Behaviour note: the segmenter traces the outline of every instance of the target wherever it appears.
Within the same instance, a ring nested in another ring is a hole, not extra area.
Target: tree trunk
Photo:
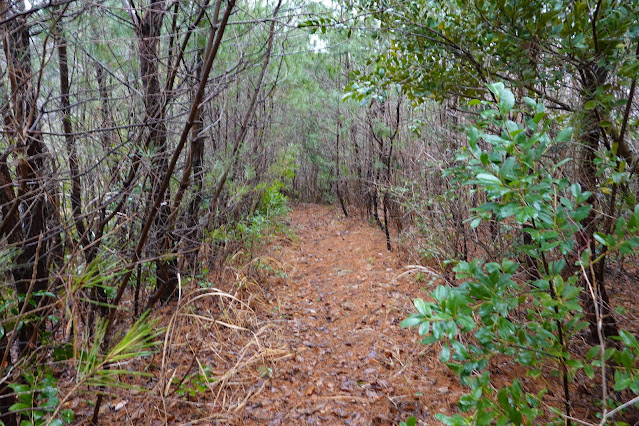
[[[198,109],[191,133],[192,165],[192,176],[193,180],[192,193],[192,198],[188,208],[187,239],[187,252],[186,257],[191,268],[196,268],[197,250],[202,233],[199,224],[199,215],[201,204],[203,200],[203,193],[202,195],[204,169],[203,165],[205,148],[205,141],[204,137],[201,133],[203,129],[200,109]],[[202,56],[203,52],[201,49],[198,53],[198,64],[195,71],[195,80],[198,81],[201,79],[202,66],[204,58]]]
[[[0,10],[6,11],[8,16],[15,15],[13,19],[3,26],[3,45],[7,61],[11,90],[12,109],[8,129],[8,136],[15,143],[17,164],[15,171],[16,181],[13,185],[18,188],[17,199],[7,193],[14,191],[9,187],[5,187],[5,191],[13,201],[12,205],[4,219],[15,224],[9,231],[9,240],[20,252],[16,259],[12,271],[17,295],[29,295],[47,290],[48,283],[47,251],[41,244],[46,232],[46,213],[45,209],[47,176],[46,167],[49,154],[37,124],[37,93],[32,81],[33,72],[31,65],[30,36],[25,15],[18,15],[21,11],[13,5],[9,6],[4,1],[0,1]],[[17,335],[20,352],[23,352],[29,342],[33,345],[37,344],[38,338],[37,322],[26,322]],[[18,310],[26,314],[33,309],[28,299],[32,300],[36,306],[46,303],[42,296],[30,296],[18,301]],[[5,163],[4,178],[11,180]]]
[[[580,281],[584,288],[584,307],[585,315],[590,325],[590,330],[593,341],[599,342],[599,333],[597,324],[599,315],[602,321],[602,331],[603,337],[618,336],[618,328],[605,286],[605,256],[601,256],[598,262],[594,262],[592,270],[596,271],[587,278],[580,274]],[[594,193],[597,189],[597,168],[595,161],[601,135],[601,130],[599,126],[599,117],[596,110],[587,111],[584,107],[585,115],[583,125],[582,187],[584,191],[590,191]],[[597,255],[594,234],[597,229],[598,221],[596,215],[595,197],[591,196],[588,202],[593,203],[593,207],[583,223],[583,231],[577,233],[577,243],[578,255],[585,249],[590,249],[591,259],[595,259]],[[605,83],[607,78],[607,70],[596,65],[582,72],[582,81],[584,88],[584,105],[593,97],[597,88]]]
[[[337,116],[336,145],[335,168],[335,174],[336,178],[335,182],[336,188],[336,194],[342,210],[346,218],[348,215],[342,194],[340,184],[340,142],[341,126],[339,106],[338,105]]]
[[[158,49],[164,13],[162,1],[153,0],[147,8],[137,27],[139,55],[141,74],[144,89],[145,121],[148,127],[148,147],[155,153],[152,159],[151,182],[151,196],[153,200],[160,195],[160,187],[165,178],[168,162],[167,133],[165,119],[165,94],[161,89],[159,77],[159,54]],[[174,239],[168,231],[168,220],[170,213],[170,188],[163,193],[163,201],[153,222],[153,239],[150,256],[157,257],[156,264],[156,285],[160,300],[165,301],[169,299],[177,287],[177,266],[175,258],[165,259],[172,253],[174,246]]]

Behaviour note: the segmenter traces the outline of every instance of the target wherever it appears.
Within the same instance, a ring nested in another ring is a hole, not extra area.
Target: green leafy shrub
[[[556,424],[565,424],[567,417],[572,415],[569,383],[578,373],[598,382],[601,393],[599,418],[604,421],[612,418],[620,411],[607,409],[621,404],[607,392],[605,383],[616,392],[628,390],[639,395],[639,346],[636,338],[624,330],[619,333],[617,345],[606,347],[606,340],[588,351],[571,343],[588,325],[581,303],[594,295],[590,271],[595,259],[606,253],[632,254],[639,245],[639,205],[625,217],[619,217],[611,233],[594,233],[599,249],[591,254],[591,246],[579,248],[576,236],[583,231],[581,223],[589,214],[592,207],[588,202],[592,194],[582,190],[580,185],[569,180],[559,169],[571,159],[556,160],[553,150],[570,138],[571,129],[565,129],[552,136],[555,123],[541,104],[527,97],[521,110],[515,110],[515,97],[500,82],[489,86],[498,103],[472,102],[481,108],[482,119],[468,128],[468,146],[459,153],[457,166],[447,171],[461,185],[474,185],[487,201],[475,209],[469,224],[474,228],[491,219],[527,235],[526,242],[514,245],[511,256],[496,262],[485,263],[480,259],[457,262],[454,268],[459,286],[438,286],[430,295],[432,303],[417,298],[414,302],[417,311],[402,322],[402,327],[416,327],[425,344],[441,344],[440,358],[471,391],[459,400],[460,414],[450,417],[440,413],[435,417],[447,424],[538,424],[542,417]],[[489,367],[496,356],[502,362],[519,365],[533,379],[549,372],[562,379],[558,385],[564,393],[564,406],[550,407],[544,399],[546,388],[537,393],[525,391],[519,379],[498,387],[491,379]],[[601,167],[621,161],[614,156],[613,161],[599,163]],[[517,122],[508,118],[517,115],[524,120]],[[586,282],[586,289],[578,283],[583,276]],[[608,169],[599,171],[602,175],[611,174]],[[615,371],[611,382],[609,371]],[[486,129],[499,129],[497,134]]]
[[[221,244],[230,241],[240,243],[246,247],[251,248],[255,245],[260,243],[264,237],[271,233],[281,231],[285,226],[281,219],[290,211],[288,204],[288,198],[280,192],[285,185],[276,179],[271,185],[260,184],[255,191],[261,191],[261,196],[253,212],[246,219],[227,226],[223,226],[214,230],[211,235],[213,240]]]
[[[38,368],[36,373],[26,372],[22,375],[26,382],[19,384],[15,383],[8,386],[16,393],[17,401],[8,409],[13,412],[20,412],[20,426],[55,425],[70,424],[74,418],[74,412],[69,409],[61,410],[56,418],[47,417],[54,412],[60,403],[59,392],[57,381],[53,376],[53,372],[49,369]]]
[[[262,194],[256,214],[268,218],[276,218],[288,214],[289,210],[287,197],[280,192],[284,185],[278,180],[277,180],[266,188]]]

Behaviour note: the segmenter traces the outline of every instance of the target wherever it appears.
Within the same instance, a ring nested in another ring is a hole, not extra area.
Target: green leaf
[[[624,330],[620,330],[619,335],[620,338],[626,346],[634,348],[639,349],[639,342],[638,342],[636,337]]]
[[[501,93],[499,101],[500,109],[503,114],[507,114],[511,111],[514,106],[515,102],[515,98],[512,92],[506,89]]]
[[[559,132],[559,133],[555,139],[555,142],[559,143],[569,141],[573,131],[573,127],[567,127]]]
[[[501,180],[493,175],[488,173],[481,173],[477,175],[477,181],[481,184],[485,186],[501,186]]]
[[[616,369],[614,373],[614,385],[613,389],[618,392],[623,390],[629,387],[632,381],[632,379],[627,372],[622,370]]]
[[[521,425],[523,417],[521,411],[520,411],[517,409],[512,409],[510,413],[510,417],[512,421],[515,425]]]
[[[503,83],[497,82],[498,83],[489,84],[488,86],[489,90],[495,94],[499,102],[500,111],[503,115],[507,115],[512,109],[515,103],[515,98],[513,94],[510,90],[506,89]]]
[[[420,314],[411,314],[410,316],[403,320],[400,324],[400,328],[405,328],[414,327],[422,323],[424,319],[422,315]]]
[[[635,252],[635,249],[639,247],[639,237],[633,237],[623,242],[619,247],[619,252],[622,254],[631,254]]]
[[[584,371],[585,373],[591,380],[594,379],[594,370],[591,364],[585,364],[584,367]]]
[[[528,371],[527,375],[535,379],[539,378],[541,375],[541,370],[537,369],[533,369]]]
[[[598,232],[595,232],[594,235],[595,240],[601,244],[605,246],[609,246],[608,242],[606,239],[606,235],[603,234]]]
[[[421,343],[425,345],[429,345],[439,340],[440,339],[436,336],[434,335],[430,335],[428,336],[427,336],[423,339],[422,339]]]
[[[480,136],[479,131],[476,126],[470,126],[467,130],[467,134],[470,147],[474,149],[476,148],[477,142]]]
[[[507,390],[503,388],[498,390],[498,401],[500,406],[507,411],[510,411],[510,405],[508,397]]]
[[[423,321],[420,325],[418,329],[418,333],[422,336],[428,334],[430,327],[430,323],[427,321]]]
[[[598,345],[596,346],[594,346],[587,352],[586,357],[587,360],[593,359],[595,357],[600,353],[600,346]]]
[[[508,144],[509,142],[508,140],[501,137],[501,136],[485,133],[487,134],[482,134],[482,138],[487,142],[495,146],[502,146]]]
[[[414,305],[419,313],[423,315],[424,316],[430,317],[432,313],[432,311],[430,307],[424,300],[420,298],[416,298],[414,301]]]
[[[449,417],[442,413],[438,413],[434,415],[435,419],[441,422],[446,425],[453,426],[459,426],[468,424],[465,418],[458,414],[453,415],[455,416]]]
[[[416,417],[412,416],[407,419],[406,422],[400,422],[400,425],[410,426],[414,426],[417,424],[417,420]]]
[[[589,110],[594,110],[597,106],[597,102],[593,100],[589,100],[591,101],[587,101],[584,106],[584,109]]]
[[[444,363],[448,362],[450,358],[450,348],[448,344],[444,344],[441,351],[440,356],[441,361]]]
[[[482,151],[480,155],[480,160],[484,165],[488,165],[489,163],[488,153],[484,151]]]
[[[22,402],[17,402],[19,403],[15,403],[9,407],[9,411],[28,410],[33,408],[32,405],[33,404],[29,404]]]

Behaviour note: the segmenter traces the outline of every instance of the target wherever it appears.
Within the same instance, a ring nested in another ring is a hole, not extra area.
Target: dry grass
[[[138,360],[127,367],[133,370],[150,372],[152,376],[147,383],[141,383],[139,378],[121,378],[129,384],[144,389],[118,390],[110,394],[100,418],[102,424],[174,424],[178,421],[187,424],[233,424],[249,401],[265,389],[274,363],[292,356],[283,346],[283,339],[278,324],[260,319],[260,315],[267,307],[264,291],[253,276],[257,273],[263,274],[256,265],[270,265],[274,268],[281,267],[274,258],[256,258],[237,267],[228,266],[210,282],[225,283],[216,287],[194,288],[195,280],[185,286],[181,281],[179,300],[157,311],[155,316],[165,328],[159,352],[150,359]],[[229,264],[238,263],[239,254]]]

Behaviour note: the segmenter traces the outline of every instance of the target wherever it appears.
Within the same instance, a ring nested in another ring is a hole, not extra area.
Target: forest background
[[[293,1],[54,1],[30,3],[0,0],[1,59],[0,64],[0,253],[4,282],[0,292],[0,421],[9,424],[71,423],[75,415],[67,403],[79,393],[94,395],[92,422],[97,423],[106,390],[119,386],[127,365],[153,356],[172,328],[158,325],[160,306],[175,306],[186,292],[216,293],[215,319],[246,295],[224,293],[210,282],[227,265],[250,264],[263,238],[283,230],[288,200],[337,204],[345,216],[359,216],[386,233],[386,247],[441,277],[402,325],[417,327],[425,345],[439,345],[441,357],[469,392],[459,400],[459,414],[437,418],[446,424],[532,423],[543,422],[600,424],[637,421],[639,326],[633,304],[615,304],[614,294],[634,294],[639,226],[636,171],[639,110],[635,93],[639,66],[639,1],[395,0],[308,3]],[[528,392],[515,377],[505,383],[493,381],[487,367],[506,358],[535,380],[549,373],[557,382]],[[164,393],[185,392],[183,381],[167,381]],[[73,386],[60,386],[61,373],[73,376]],[[189,381],[214,380],[203,370]],[[576,382],[584,383],[585,391],[570,388]],[[559,388],[550,403],[545,394]],[[139,369],[137,379],[151,373]]]

